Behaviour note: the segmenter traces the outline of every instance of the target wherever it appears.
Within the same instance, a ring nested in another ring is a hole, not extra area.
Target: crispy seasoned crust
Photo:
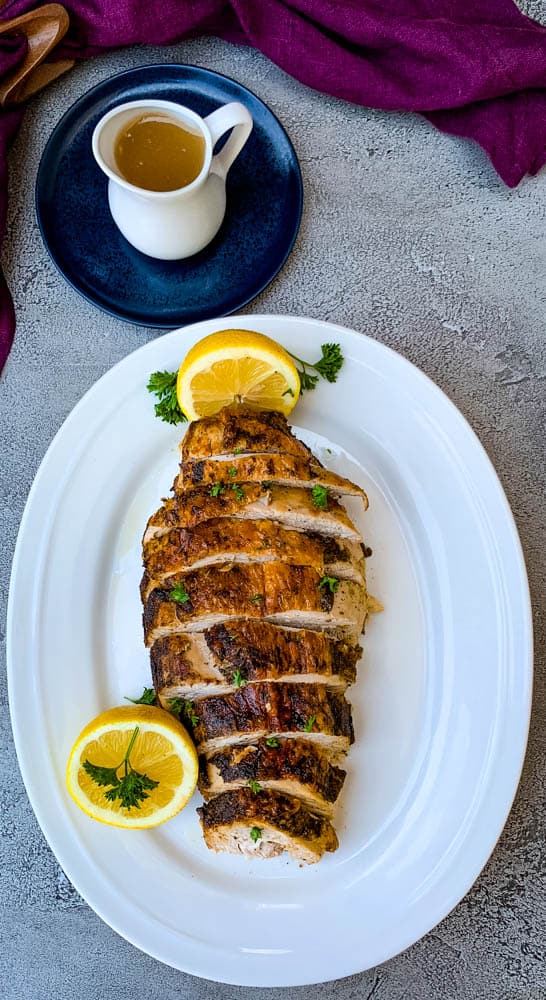
[[[361,537],[342,506],[333,496],[327,496],[327,509],[323,510],[315,506],[310,489],[255,483],[246,483],[243,489],[243,495],[228,487],[213,497],[210,492],[211,487],[189,489],[165,500],[161,508],[150,517],[143,539],[144,545],[152,538],[175,527],[191,529],[206,521],[222,517],[230,517],[243,520],[264,518],[287,527],[313,531],[331,536],[348,538],[360,543]]]
[[[285,630],[271,623],[241,620],[215,626],[205,632],[207,645],[217,662],[232,671],[239,670],[242,678],[248,682],[270,679],[296,674],[304,675],[317,673],[339,675],[352,684],[356,676],[356,665],[361,653],[360,646],[330,637],[322,632],[302,629],[298,630]]]
[[[318,811],[331,815],[333,805],[338,797],[346,776],[343,770],[330,763],[327,756],[321,748],[302,740],[295,739],[278,741],[276,746],[270,747],[264,739],[252,745],[228,747],[208,758],[200,757],[199,789],[207,801],[214,794],[236,787],[248,786],[249,782],[257,783],[262,787],[284,789],[304,800]]]
[[[280,412],[254,410],[246,405],[226,407],[216,414],[191,423],[180,446],[182,461],[208,458],[212,456],[259,452],[283,452],[308,459],[313,456],[306,445],[294,437],[285,417]]]
[[[161,703],[168,707],[169,700],[174,697],[191,698],[234,692],[236,682],[253,683],[265,681],[312,683],[316,681],[342,690],[355,681],[357,661],[361,653],[360,647],[342,640],[336,640],[318,631],[304,630],[286,630],[271,623],[248,620],[233,620],[228,625],[220,624],[201,632],[172,634],[159,639],[151,647],[151,662],[153,683]]]
[[[193,703],[193,710],[197,720],[193,729],[193,736],[197,745],[203,747],[208,741],[232,737],[291,733],[299,734],[301,739],[322,734],[342,737],[350,744],[354,739],[350,706],[343,695],[332,692],[322,685],[282,684],[264,682],[237,688],[236,692],[224,696],[205,698]]]
[[[364,584],[364,565],[362,547],[356,543],[287,529],[266,519],[240,522],[232,518],[220,518],[207,521],[192,529],[177,528],[151,540],[143,546],[143,561],[148,578],[142,594],[143,601],[154,588],[165,584],[171,586],[178,581],[175,576],[203,566],[232,562],[269,562],[278,561],[315,568],[320,575],[333,574]]]
[[[338,845],[337,837],[330,823],[325,817],[314,814],[298,799],[273,790],[264,790],[256,795],[249,789],[240,788],[217,796],[198,810],[206,843],[211,849],[267,857],[275,856],[286,850],[296,859],[309,863],[317,862],[325,851],[335,851]]]
[[[178,492],[190,488],[222,484],[271,481],[275,483],[310,488],[317,484],[325,487],[335,495],[352,495],[360,497],[367,508],[369,502],[363,489],[331,471],[324,469],[317,459],[306,459],[292,455],[274,453],[235,456],[225,459],[209,459],[181,462],[181,470],[173,485],[173,491]]]
[[[366,592],[363,586],[342,580],[333,594],[327,585],[320,587],[320,574],[311,568],[278,563],[240,564],[219,567],[215,566],[191,572],[184,576],[184,586],[188,598],[183,604],[173,600],[170,589],[157,589],[152,591],[144,606],[143,621],[146,645],[150,645],[157,639],[172,632],[203,629],[232,618],[270,619],[280,624],[311,628],[340,629],[357,638],[362,631],[367,613]],[[143,590],[148,586],[145,580]]]

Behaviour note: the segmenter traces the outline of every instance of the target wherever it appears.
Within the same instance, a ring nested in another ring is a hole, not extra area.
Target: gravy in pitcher
[[[116,138],[114,153],[115,162],[122,177],[134,186],[151,191],[174,191],[189,185],[199,174],[203,166],[205,153],[205,140],[200,132],[191,130],[173,117],[156,112],[149,112],[140,115],[125,125]]]

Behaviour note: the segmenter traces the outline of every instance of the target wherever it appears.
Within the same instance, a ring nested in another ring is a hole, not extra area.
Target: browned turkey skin
[[[278,682],[305,683],[321,683],[333,689],[342,691],[356,679],[356,664],[361,652],[360,647],[318,631],[285,629],[267,622],[235,619],[228,625],[221,623],[200,633],[174,633],[157,640],[150,649],[153,683],[161,703],[167,708],[172,698],[195,699],[211,695],[233,693],[239,686],[270,680]]]
[[[260,740],[256,744],[243,746],[232,746],[200,759],[199,788],[206,800],[222,792],[240,787],[268,788],[298,797],[312,811],[332,817],[334,804],[345,780],[345,772],[331,763],[326,753],[319,747],[298,739],[273,741],[273,746],[268,745],[266,740]]]
[[[212,849],[244,854],[250,856],[274,857],[286,850],[297,860],[307,863],[318,861],[325,851],[335,851],[338,846],[337,836],[328,819],[310,811],[299,799],[270,789],[264,789],[256,795],[248,787],[218,794],[198,810],[206,843]]]
[[[344,691],[354,682],[368,606],[363,539],[338,498],[353,495],[368,503],[363,489],[323,467],[305,444],[297,439],[282,414],[232,406],[190,425],[180,447],[181,463],[173,494],[149,520],[143,538],[144,574],[141,585],[145,642],[150,648],[153,681],[160,705],[178,714],[192,736],[200,756],[199,787],[206,803],[198,810],[206,844],[214,850],[267,858],[286,852],[301,862],[314,863],[339,845],[330,821],[346,775],[340,764],[354,739],[350,705]]]

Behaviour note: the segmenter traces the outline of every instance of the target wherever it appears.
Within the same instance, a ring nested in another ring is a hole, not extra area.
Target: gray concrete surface
[[[152,61],[189,61],[231,74],[262,96],[286,124],[301,160],[306,191],[305,214],[297,246],[282,273],[248,310],[296,313],[334,320],[362,330],[403,353],[435,379],[460,408],[480,436],[498,470],[519,524],[533,591],[538,648],[534,715],[523,777],[508,824],[493,855],[473,889],[444,922],[411,949],[381,967],[336,983],[292,991],[297,1000],[334,997],[338,1000],[542,1000],[546,994],[545,807],[544,580],[546,241],[546,172],[511,192],[502,185],[478,147],[437,134],[417,117],[377,113],[328,99],[299,86],[257,53],[209,39],[162,50],[141,49],[115,53],[72,71],[31,105],[12,155],[9,235],[2,258],[15,297],[18,319],[16,343],[0,387],[1,483],[3,541],[0,552],[2,598],[1,639],[4,653],[4,613],[12,552],[27,492],[50,439],[85,390],[119,359],[155,335],[97,312],[63,282],[43,249],[34,223],[33,190],[38,161],[46,138],[63,111],[92,84],[123,68]],[[223,987],[179,973],[140,953],[103,924],[72,889],[40,833],[21,782],[12,743],[3,670],[0,695],[0,994],[4,1000],[135,1000],[272,998],[274,991]],[[542,8],[536,2],[528,4],[537,16]]]

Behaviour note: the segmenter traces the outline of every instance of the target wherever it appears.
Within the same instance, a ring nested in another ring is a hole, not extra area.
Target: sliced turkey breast
[[[151,591],[160,586],[167,587],[176,582],[179,575],[208,566],[225,563],[244,563],[279,562],[312,567],[322,576],[327,575],[365,585],[363,549],[358,543],[294,531],[267,520],[241,522],[232,518],[220,518],[207,521],[193,529],[177,528],[146,543],[143,548],[143,559],[146,575],[142,596],[144,602]]]
[[[184,576],[182,585],[169,589],[158,589],[151,592],[144,606],[143,621],[146,646],[162,636],[177,632],[200,631],[220,622],[235,618],[265,619],[281,625],[341,632],[356,641],[362,632],[367,614],[367,597],[365,587],[351,582],[322,578],[313,568],[277,563],[239,564],[220,567],[215,566],[191,572]]]
[[[285,851],[297,860],[306,863],[314,863],[320,860],[325,851],[337,850],[338,841],[334,830],[327,818],[313,813],[298,799],[267,788],[255,795],[250,788],[243,788],[218,795],[198,810],[206,845],[213,850],[245,855],[251,857],[271,858]]]
[[[299,798],[313,811],[330,817],[346,776],[345,772],[331,763],[321,748],[308,742],[296,739],[280,741],[274,737],[251,745],[230,747],[200,760],[199,788],[206,801],[220,793],[242,787],[250,787],[256,791],[265,788],[270,788]]]
[[[244,491],[244,484],[250,482],[270,482],[276,484],[311,489],[317,485],[322,486],[335,495],[352,495],[361,498],[366,509],[368,505],[368,499],[363,489],[341,476],[331,471],[324,469],[316,459],[304,459],[298,456],[274,453],[276,454],[257,454],[227,458],[208,459],[182,462],[179,473],[173,484],[173,490],[177,493],[196,486],[214,486],[227,488],[235,484]]]
[[[194,740],[200,752],[208,756],[213,751],[231,745],[251,743],[263,738],[299,738],[322,746],[332,760],[345,752],[353,741],[353,732],[350,706],[343,695],[330,691],[323,685],[263,683],[243,686],[232,694],[206,698],[182,704],[181,720],[191,723]]]
[[[165,500],[163,506],[149,519],[143,540],[145,545],[153,538],[174,528],[194,528],[205,521],[222,517],[233,517],[239,520],[260,520],[265,518],[295,530],[308,531],[338,538],[346,538],[359,543],[363,539],[339,502],[327,494],[317,497],[324,506],[320,508],[313,499],[312,490],[258,483],[246,483],[242,491],[243,495],[233,490],[232,486],[223,487],[211,494],[213,487],[190,489]]]
[[[168,709],[171,699],[190,699],[232,693],[241,685],[267,681],[298,683],[320,683],[340,692],[355,680],[357,663],[362,648],[317,631],[284,629],[268,622],[236,619],[227,624],[220,624],[204,631],[169,635],[157,640],[151,648],[152,679],[160,702]]]
[[[307,460],[313,457],[309,448],[295,437],[284,416],[280,412],[254,410],[250,407],[242,405],[226,407],[216,414],[191,423],[180,445],[182,461],[211,458],[222,456],[236,456],[243,453],[269,453],[280,452],[302,457]]]

